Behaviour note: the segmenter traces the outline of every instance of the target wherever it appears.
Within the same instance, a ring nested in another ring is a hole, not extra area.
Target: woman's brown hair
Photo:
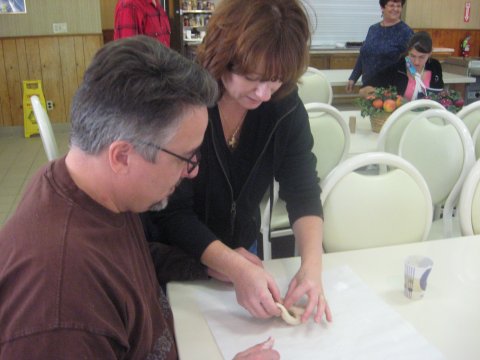
[[[305,9],[299,0],[222,0],[217,7],[207,26],[207,33],[197,52],[197,61],[210,72],[217,81],[221,92],[225,91],[220,79],[224,73],[229,71],[242,75],[252,74],[258,71],[258,65],[263,66],[262,80],[280,80],[284,83],[274,95],[276,99],[288,94],[296,87],[296,83],[308,66],[309,60],[310,30],[308,18]]]

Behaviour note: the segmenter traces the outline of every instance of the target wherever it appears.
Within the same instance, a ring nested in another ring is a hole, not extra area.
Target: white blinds
[[[377,22],[381,21],[381,9],[378,0],[303,0],[310,17],[313,29],[312,42],[312,46],[331,46],[337,43],[354,42],[359,42],[365,39],[369,26]]]

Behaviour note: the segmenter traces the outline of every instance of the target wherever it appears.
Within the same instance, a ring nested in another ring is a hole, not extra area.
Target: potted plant
[[[442,90],[441,92],[435,93],[430,93],[424,98],[433,100],[438,102],[442,105],[449,111],[453,113],[457,113],[464,105],[464,101],[459,92],[455,90]]]
[[[357,98],[356,103],[360,106],[361,112],[361,116],[364,117],[369,116],[373,131],[378,133],[388,117],[393,111],[404,103],[404,99],[402,96],[398,95],[396,87],[392,86],[387,88],[379,87],[375,88],[375,91],[370,94],[366,97]]]

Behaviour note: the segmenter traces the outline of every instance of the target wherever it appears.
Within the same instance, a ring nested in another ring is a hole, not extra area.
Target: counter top
[[[326,77],[332,86],[345,86],[352,71],[351,69],[331,69],[333,70],[319,69]],[[473,83],[477,80],[473,77],[469,77],[457,74],[443,72],[443,80],[445,84],[469,83]],[[361,85],[361,78],[360,78],[356,85]]]
[[[330,46],[312,46],[310,50],[310,54],[331,54],[335,53],[346,54],[358,54],[360,50],[360,47],[354,47],[350,48],[342,47],[338,47],[334,45]],[[449,48],[437,47],[433,49],[433,53],[446,53],[453,54],[455,49]]]

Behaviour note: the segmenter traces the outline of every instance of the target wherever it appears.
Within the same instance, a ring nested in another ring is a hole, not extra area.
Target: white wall
[[[381,9],[378,0],[303,0],[310,17],[313,29],[312,46],[333,45],[336,43],[344,43],[348,41],[352,41],[359,42],[365,39],[369,26],[380,21],[381,21]]]

